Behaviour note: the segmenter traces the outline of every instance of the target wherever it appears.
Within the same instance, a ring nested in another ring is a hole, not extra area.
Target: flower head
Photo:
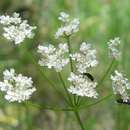
[[[84,77],[84,76],[80,74],[78,75],[72,72],[71,71],[70,77],[68,79],[72,84],[68,90],[70,93],[80,96],[85,96],[93,98],[97,98],[98,95],[95,89],[95,88],[97,85],[97,83],[96,82],[92,82],[88,77]]]
[[[3,26],[3,31],[4,29],[3,36],[10,41],[14,42],[15,44],[19,44],[24,41],[25,38],[31,38],[35,35],[34,34],[32,31],[37,28],[34,26],[30,26],[27,22],[27,20],[21,20],[21,19],[18,13],[14,13],[12,17],[11,17],[7,15],[6,16],[4,15],[0,16],[0,24],[4,25]]]
[[[111,40],[107,43],[108,45],[109,52],[109,56],[116,59],[120,59],[119,58],[121,54],[119,50],[120,40],[120,39],[121,38],[117,37]]]
[[[98,64],[98,62],[96,58],[96,50],[94,49],[92,49],[91,44],[88,44],[84,42],[80,45],[80,51],[77,53],[69,55],[72,57],[72,60],[76,61],[76,65],[77,71],[81,73],[85,73],[87,72],[89,68],[94,67]]]
[[[73,34],[74,33],[78,32],[79,28],[79,22],[80,24],[79,19],[75,18],[72,20],[69,19],[69,15],[63,12],[61,12],[59,18],[58,19],[63,22],[63,24],[58,30],[55,35],[56,39],[57,38],[64,36],[69,36]]]
[[[116,70],[115,73],[115,75],[111,75],[112,85],[112,89],[113,87],[114,94],[119,95],[120,95],[123,100],[123,101],[127,101],[129,98],[128,94],[127,93],[127,89],[130,89],[130,83],[129,83],[127,78],[124,77],[122,73],[121,73]]]
[[[33,85],[33,83],[32,78],[24,76],[21,74],[16,74],[14,69],[9,69],[11,70],[6,70],[3,72],[4,78],[3,76],[4,80],[3,82],[0,82],[0,90],[5,92],[6,93],[5,95],[5,99],[9,101],[9,102],[13,102],[18,101],[19,103],[23,101],[28,100],[34,91],[36,91],[36,89]]]
[[[39,60],[39,64],[42,66],[46,66],[51,69],[52,68],[53,68],[58,72],[62,70],[65,65],[69,62],[69,61],[68,57],[67,59],[65,55],[68,51],[68,47],[67,44],[63,44],[61,42],[58,46],[58,48],[56,48],[51,44],[47,45],[49,46],[45,46],[39,45],[38,48],[38,53],[42,54],[41,55],[41,59]]]

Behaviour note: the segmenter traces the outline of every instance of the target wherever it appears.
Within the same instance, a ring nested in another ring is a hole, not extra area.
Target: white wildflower
[[[86,44],[88,43],[83,42],[80,47],[80,51],[77,53],[69,55],[72,57],[72,60],[76,61],[76,65],[77,71],[81,73],[85,73],[89,71],[87,70],[92,67],[95,67],[98,63],[97,59],[96,58],[96,50],[94,49],[92,49],[91,44]]]
[[[4,80],[15,80],[13,79],[15,76],[15,70],[13,69],[9,69],[11,70],[6,70],[3,72]]]
[[[16,74],[14,69],[9,69],[11,70],[6,70],[3,72],[4,78],[3,76],[4,80],[3,82],[0,82],[0,90],[5,92],[6,93],[5,95],[5,99],[9,101],[9,102],[13,102],[18,101],[19,103],[23,101],[28,100],[34,91],[36,91],[36,89],[33,85],[33,83],[32,78],[24,76],[21,74]]]
[[[82,75],[78,75],[73,73],[74,72],[71,72],[70,77],[68,79],[72,84],[68,90],[70,93],[80,96],[86,96],[92,98],[97,98],[98,94],[95,89],[95,88],[97,85],[97,83],[96,82],[92,82],[89,78]]]
[[[122,73],[121,73],[116,70],[115,73],[115,75],[111,75],[112,85],[112,89],[113,87],[114,94],[119,95],[120,95],[123,100],[123,101],[127,101],[129,98],[127,93],[127,89],[130,89],[130,83],[129,83],[127,78],[124,77]]]
[[[51,44],[47,45],[49,46],[45,46],[39,45],[38,48],[38,53],[42,54],[41,55],[41,59],[39,60],[39,64],[42,66],[46,66],[51,69],[52,68],[53,68],[58,72],[62,70],[65,65],[69,62],[69,58],[66,58],[65,54],[68,52],[68,47],[66,43],[64,44],[60,43],[62,44],[59,44],[58,48],[56,48]]]
[[[121,54],[120,50],[119,52],[119,48],[120,42],[121,42],[119,37],[117,37],[111,40],[107,43],[108,45],[109,52],[109,56],[116,59],[120,59],[119,58]]]
[[[25,38],[31,38],[35,35],[34,34],[32,31],[37,28],[34,26],[30,26],[27,21],[28,20],[21,20],[21,19],[18,13],[14,13],[12,17],[11,17],[7,15],[6,16],[4,15],[0,16],[0,24],[4,25],[3,26],[3,31],[4,29],[3,36],[10,41],[14,42],[15,44],[19,44],[24,41]]]
[[[73,34],[74,33],[78,32],[79,28],[79,22],[80,24],[79,19],[75,18],[72,20],[69,19],[69,15],[63,12],[62,13],[61,11],[60,16],[58,19],[62,21],[64,23],[58,30],[55,35],[56,39],[57,38],[64,36],[69,36]]]
[[[20,24],[22,20],[20,19],[22,18],[20,18],[18,13],[13,13],[13,16],[11,17],[8,15],[4,15],[0,16],[0,23],[3,25],[18,24]]]
[[[69,15],[67,13],[63,12],[61,12],[59,17],[57,18],[63,22],[68,22],[69,20]]]

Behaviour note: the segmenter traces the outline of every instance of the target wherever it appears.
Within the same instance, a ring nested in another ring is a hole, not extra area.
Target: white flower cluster
[[[71,71],[70,77],[67,79],[72,83],[72,87],[71,85],[69,89],[68,87],[68,91],[73,94],[80,96],[86,96],[92,98],[97,98],[98,94],[95,89],[95,88],[97,85],[97,83],[96,82],[92,82],[87,76],[84,76],[81,74],[78,75],[72,72]]]
[[[3,26],[3,30],[4,30],[3,36],[7,39],[15,43],[15,44],[19,44],[24,41],[25,38],[31,38],[35,35],[34,34],[32,31],[37,28],[34,26],[30,26],[27,21],[28,20],[21,20],[21,19],[18,13],[14,13],[12,17],[11,17],[7,15],[6,16],[4,15],[0,16],[0,24],[4,25]]]
[[[127,93],[127,89],[130,89],[130,83],[129,83],[127,78],[124,77],[122,73],[121,73],[116,70],[115,73],[115,75],[111,75],[112,85],[114,93],[115,94],[120,95],[123,101],[126,102],[128,102],[126,101],[130,98],[129,97]]]
[[[24,76],[21,74],[16,74],[14,69],[9,69],[11,70],[5,70],[3,73],[4,77],[4,81],[2,82],[0,82],[0,87],[1,91],[2,91],[6,92],[5,99],[9,101],[9,102],[13,102],[18,101],[19,103],[23,101],[28,100],[34,91],[36,91],[36,89],[33,85],[33,83],[32,78],[27,78],[29,77]]]
[[[80,24],[79,19],[75,18],[72,20],[69,19],[69,15],[63,12],[61,12],[59,18],[58,19],[63,22],[63,24],[58,30],[55,35],[56,39],[57,38],[64,36],[69,36],[74,33],[78,32],[79,28],[79,22]]]
[[[87,70],[92,67],[95,67],[98,63],[97,59],[96,58],[96,50],[94,49],[92,49],[91,44],[88,44],[84,42],[80,45],[80,51],[77,53],[70,55],[72,58],[72,60],[76,61],[76,65],[77,71],[81,73],[85,73],[89,71]]]
[[[119,48],[120,42],[121,42],[119,37],[117,37],[111,40],[107,43],[108,45],[109,53],[110,57],[115,58],[117,60],[118,60],[121,54],[119,50]]]
[[[49,46],[45,46],[39,45],[38,48],[38,53],[42,54],[41,55],[41,59],[39,60],[39,64],[42,66],[47,66],[49,68],[53,68],[58,72],[60,72],[63,68],[69,61],[69,58],[66,58],[65,54],[68,52],[68,46],[65,42],[64,44],[60,43],[58,46],[58,48],[56,48],[51,44],[47,45]]]

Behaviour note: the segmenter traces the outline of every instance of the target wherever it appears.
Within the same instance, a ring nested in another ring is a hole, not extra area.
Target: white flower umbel
[[[97,85],[97,83],[96,82],[92,82],[87,76],[84,76],[81,74],[78,75],[72,72],[71,71],[70,77],[68,79],[71,83],[72,84],[68,90],[70,93],[80,96],[86,96],[92,98],[97,98],[98,94],[95,89],[95,88]]]
[[[63,12],[61,12],[59,18],[58,19],[63,22],[63,24],[58,30],[55,35],[56,39],[57,38],[64,36],[62,37],[67,36],[69,36],[73,34],[74,33],[78,32],[79,28],[79,22],[80,24],[79,19],[75,18],[72,20],[69,19],[69,15]]]
[[[96,50],[94,49],[92,49],[91,44],[88,44],[84,42],[80,45],[80,51],[77,53],[69,55],[72,57],[72,61],[73,59],[76,63],[76,67],[78,72],[83,73],[89,72],[88,71],[88,69],[92,67],[95,67],[98,63],[97,59],[96,58]]]
[[[45,46],[39,45],[38,48],[38,53],[42,54],[41,55],[41,59],[39,60],[39,64],[42,66],[46,66],[50,69],[53,68],[58,72],[60,72],[63,68],[69,61],[69,57],[68,59],[65,55],[68,51],[68,46],[65,42],[64,44],[60,43],[58,46],[58,48],[56,48],[51,44],[47,45],[49,46]]]
[[[4,37],[10,41],[11,41],[15,44],[19,44],[24,41],[25,38],[32,38],[34,35],[33,30],[37,28],[34,26],[30,26],[27,21],[28,20],[21,20],[21,19],[18,13],[14,13],[12,17],[11,17],[8,15],[4,15],[0,16],[0,24],[4,25],[3,26],[3,31],[4,29],[3,35]]]
[[[129,83],[127,78],[124,77],[122,73],[121,73],[116,70],[115,71],[115,75],[111,75],[112,85],[113,90],[114,94],[119,95],[120,95],[124,102],[128,100],[129,98],[128,94],[127,93],[127,89],[130,89],[130,83]]]
[[[13,102],[18,101],[19,103],[21,102],[29,99],[34,91],[36,91],[36,89],[33,85],[33,83],[32,78],[24,76],[21,74],[16,74],[14,69],[9,69],[11,70],[6,70],[3,72],[4,78],[3,76],[4,80],[3,82],[0,82],[0,90],[5,92],[6,93],[5,95],[5,99],[9,101],[9,102]]]
[[[116,59],[117,60],[118,60],[121,54],[120,50],[119,52],[119,47],[121,42],[119,37],[117,37],[111,40],[107,43],[108,45],[109,52],[109,56]]]

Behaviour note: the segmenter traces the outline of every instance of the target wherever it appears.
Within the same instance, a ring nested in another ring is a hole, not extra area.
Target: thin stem
[[[75,115],[80,126],[82,130],[86,130],[85,129],[82,122],[80,118],[79,112],[78,111],[74,111]]]
[[[70,37],[68,35],[66,38],[68,46],[69,52],[69,54],[72,54],[72,51],[70,43]],[[73,66],[73,64],[71,56],[69,55],[70,64],[71,72],[73,72],[74,71]]]
[[[73,94],[74,98],[73,104],[76,105],[77,104],[76,97],[78,96],[74,95]]]
[[[74,106],[73,105],[72,100],[70,95],[68,91],[64,81],[62,77],[60,72],[58,72],[58,75],[61,82],[65,91],[70,102],[70,105]]]
[[[79,107],[79,109],[85,109],[95,105],[111,97],[112,95],[113,97],[113,94],[109,94],[109,95],[104,97],[97,101],[93,103],[82,106]]]
[[[25,106],[25,111],[26,117],[25,118],[26,128],[27,126],[26,130],[32,130],[32,117],[31,119],[30,115],[31,117],[29,108],[26,104]]]
[[[72,50],[70,42],[70,36],[66,36],[67,44],[68,44],[69,54],[70,68],[71,72],[74,72],[73,63],[72,59],[70,55],[71,53],[72,55]],[[76,101],[76,95],[74,95],[73,98],[74,102],[73,100],[75,106],[77,104]]]
[[[22,109],[19,105],[15,106],[17,107],[17,116],[19,123],[19,128],[23,128],[23,126],[22,123],[23,125],[22,120],[22,114],[21,116]]]
[[[75,115],[80,126],[82,130],[86,130],[85,129],[79,115],[78,111],[76,111],[78,110],[74,111]],[[70,43],[70,37],[68,37],[70,36],[66,37],[69,49],[69,54],[70,54],[72,54],[72,51]],[[74,71],[72,59],[70,56],[70,55],[69,56],[70,64],[71,72],[73,72]],[[76,100],[76,95],[74,95],[74,105],[78,106],[77,105],[78,102]]]
[[[61,108],[57,107],[45,106],[37,104],[35,104],[29,101],[24,102],[25,105],[31,105],[29,106],[35,107],[41,109],[47,110],[60,111],[74,111],[74,109],[72,108]]]
[[[106,71],[102,77],[98,84],[98,87],[101,85],[109,73],[115,61],[115,59],[112,59],[112,60]]]
[[[80,96],[78,96],[77,99],[77,104],[79,107],[80,103]]]

